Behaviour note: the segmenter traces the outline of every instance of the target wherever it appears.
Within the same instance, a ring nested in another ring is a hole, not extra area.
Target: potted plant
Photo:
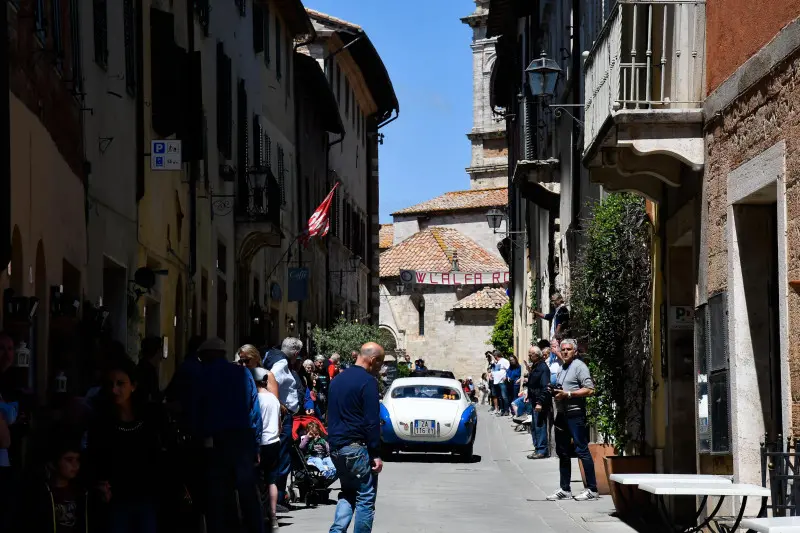
[[[642,198],[626,193],[610,195],[596,207],[584,233],[584,240],[574,273],[571,302],[574,326],[577,334],[587,347],[584,356],[595,383],[595,394],[587,401],[587,417],[602,441],[591,446],[599,485],[601,479],[606,481],[618,512],[624,515],[626,499],[619,498],[618,487],[608,481],[608,475],[617,472],[654,472],[654,458],[645,454],[645,411],[652,384],[651,330],[650,325],[652,293],[651,241],[652,227]]]

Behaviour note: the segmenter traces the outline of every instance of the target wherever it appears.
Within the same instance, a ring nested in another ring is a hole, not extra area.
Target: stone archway
[[[390,326],[383,324],[379,325],[380,336],[378,342],[384,349],[387,354],[394,353],[398,350],[398,337],[395,331]]]
[[[22,296],[24,293],[24,267],[23,244],[20,230],[18,226],[15,226],[12,233],[11,250],[11,259],[10,264],[11,270],[9,283],[9,287],[14,290],[16,296]]]
[[[236,241],[235,272],[237,283],[235,284],[234,315],[235,330],[237,337],[237,342],[249,336],[249,315],[252,302],[249,297],[250,289],[250,278],[253,260],[260,251],[266,248],[272,248],[281,249],[283,235],[280,231],[266,232],[255,229],[252,223],[239,225],[236,230]],[[265,289],[269,285],[269,280],[264,279]],[[289,246],[295,245],[293,241]]]

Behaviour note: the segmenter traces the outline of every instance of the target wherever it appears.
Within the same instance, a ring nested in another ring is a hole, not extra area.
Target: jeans
[[[355,524],[353,533],[371,533],[374,518],[378,484],[377,475],[372,472],[370,459],[366,447],[359,444],[352,444],[332,452],[331,457],[339,475],[342,490],[336,507],[334,522],[328,533],[346,533],[355,513]]]
[[[157,515],[155,505],[149,502],[120,502],[116,503],[112,500],[109,510],[109,529],[110,533],[157,533]]]
[[[336,470],[335,466],[332,461],[331,457],[323,457],[309,456],[307,459],[307,464],[316,467],[326,478],[333,479],[336,475]]]
[[[520,417],[532,414],[532,403],[526,402],[524,398],[518,398],[512,402],[512,406],[516,406],[516,416]]]
[[[586,422],[586,413],[581,413],[568,416],[564,413],[557,413],[555,421],[556,452],[559,458],[560,482],[560,489],[570,492],[571,466],[571,438],[576,453],[583,466],[587,488],[596,492],[597,488],[594,463],[588,448],[589,431]]]
[[[531,426],[531,434],[534,447],[537,454],[548,456],[549,454],[548,437],[548,414],[544,411],[536,412],[534,409],[533,416],[533,420]]]
[[[261,501],[258,485],[258,478],[255,465],[257,449],[252,432],[247,431],[215,436],[213,448],[206,449],[206,463],[207,475],[206,479],[207,501],[207,533],[225,533],[239,530],[236,497],[237,493],[244,531],[251,533],[263,533],[264,529]]]
[[[278,488],[278,503],[284,503],[286,493],[285,492],[288,476],[292,469],[291,459],[293,439],[292,436],[293,416],[288,413],[283,418],[279,437],[280,441],[280,455],[277,468],[275,472],[276,476],[276,484]]]
[[[510,405],[508,394],[508,388],[505,382],[493,385],[495,390],[495,396],[498,401],[498,409],[503,413],[508,412]]]

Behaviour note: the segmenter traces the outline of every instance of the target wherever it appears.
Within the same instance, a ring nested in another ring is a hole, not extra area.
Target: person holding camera
[[[560,488],[546,499],[551,501],[573,499],[570,482],[571,478],[571,449],[573,445],[576,453],[583,466],[586,479],[586,489],[573,498],[577,501],[597,500],[598,496],[596,479],[593,460],[588,448],[589,432],[586,419],[586,398],[594,393],[594,384],[588,368],[584,362],[577,358],[578,352],[577,341],[573,339],[564,339],[561,343],[562,370],[556,375],[556,383],[550,386],[556,406],[555,430],[556,452],[559,458]]]

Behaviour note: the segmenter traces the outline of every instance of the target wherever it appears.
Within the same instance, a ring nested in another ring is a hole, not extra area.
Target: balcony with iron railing
[[[705,46],[705,0],[618,0],[585,61],[585,103],[584,162],[589,166],[605,166],[609,156],[614,166],[620,158],[630,161],[639,156],[660,154],[662,164],[664,156],[674,158],[673,165],[681,163],[695,170],[702,168],[704,160],[702,138],[702,104],[704,92]],[[640,171],[648,162],[634,161],[634,171]],[[664,181],[675,180],[667,177]]]
[[[248,264],[254,254],[262,247],[280,247],[283,236],[281,227],[282,199],[281,186],[269,167],[250,167],[247,172],[237,177],[237,187],[233,205],[236,227],[237,255],[241,263]]]

